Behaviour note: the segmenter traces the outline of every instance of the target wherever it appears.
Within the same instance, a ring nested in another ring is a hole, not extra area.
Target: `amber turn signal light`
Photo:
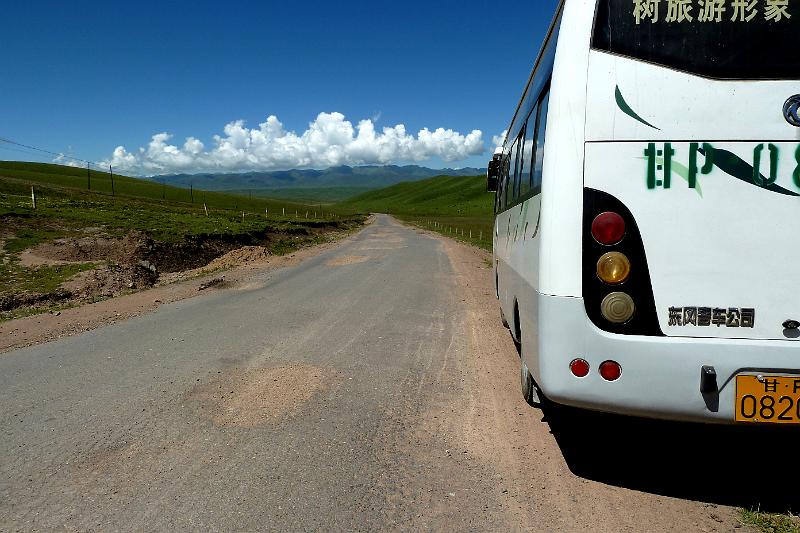
[[[617,285],[627,280],[631,271],[631,266],[630,262],[626,256],[619,252],[608,252],[601,257],[597,263],[597,274],[600,279],[606,283],[612,285]]]

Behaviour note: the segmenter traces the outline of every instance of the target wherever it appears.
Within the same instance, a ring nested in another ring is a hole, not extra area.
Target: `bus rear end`
[[[542,327],[546,345],[574,353],[578,373],[543,365],[541,378],[556,401],[605,410],[691,420],[800,424],[800,297],[797,272],[800,265],[800,59],[797,46],[800,29],[800,2],[793,0],[703,1],[599,0],[592,30],[587,79],[582,240],[583,244],[582,301],[586,317],[583,335]]]

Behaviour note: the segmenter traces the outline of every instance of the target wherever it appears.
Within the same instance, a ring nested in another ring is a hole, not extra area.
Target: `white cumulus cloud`
[[[248,128],[243,120],[231,122],[224,126],[222,135],[213,135],[213,144],[208,147],[199,139],[192,137],[186,138],[182,145],[172,143],[172,135],[165,132],[154,134],[147,146],[130,151],[119,145],[105,164],[110,164],[121,171],[138,174],[157,174],[203,172],[230,172],[298,168],[322,168],[339,165],[386,164],[401,162],[420,162],[436,157],[448,162],[460,161],[470,156],[483,154],[485,150],[482,131],[474,130],[466,135],[450,129],[422,129],[415,135],[408,133],[402,124],[377,130],[372,119],[361,120],[355,127],[343,114],[322,112],[301,134],[286,130],[276,116],[270,116],[256,128]]]
[[[505,142],[507,136],[508,130],[504,130],[501,134],[492,137],[492,143],[495,147],[494,153],[502,153],[502,149]]]

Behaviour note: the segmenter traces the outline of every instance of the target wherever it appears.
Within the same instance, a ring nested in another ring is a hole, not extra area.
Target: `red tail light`
[[[592,235],[598,243],[609,246],[619,243],[623,239],[626,230],[624,219],[617,213],[608,211],[602,213],[595,218],[591,226],[591,231]]]
[[[604,361],[600,366],[600,373],[603,378],[607,381],[615,381],[620,378],[621,374],[621,366],[617,362],[613,361]]]
[[[587,376],[589,374],[590,368],[588,362],[583,359],[578,358],[574,360],[570,363],[570,369],[573,375],[580,378]]]

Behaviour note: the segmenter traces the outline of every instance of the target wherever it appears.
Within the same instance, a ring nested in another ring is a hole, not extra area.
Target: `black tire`
[[[519,356],[522,357],[521,332],[521,326],[520,321],[519,310],[517,302],[515,302],[514,309],[514,331],[515,335],[512,335],[512,338]]]

